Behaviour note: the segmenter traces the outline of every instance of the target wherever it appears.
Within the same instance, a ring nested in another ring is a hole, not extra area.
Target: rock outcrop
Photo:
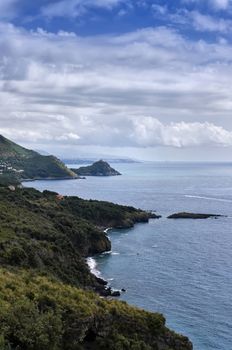
[[[209,214],[195,213],[183,212],[179,212],[181,213],[176,213],[169,216],[168,215],[168,219],[200,219],[217,218],[222,217],[222,215],[214,214]]]
[[[81,168],[75,169],[70,169],[74,172],[79,176],[116,176],[121,175],[118,171],[114,169],[106,162],[102,160],[100,160],[96,162],[89,166],[79,167]]]

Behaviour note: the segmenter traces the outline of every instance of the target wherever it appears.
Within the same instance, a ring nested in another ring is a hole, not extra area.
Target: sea
[[[89,261],[95,273],[108,280],[112,288],[127,290],[119,298],[131,304],[147,310],[161,313],[165,315],[167,326],[176,331],[189,337],[195,350],[232,350],[232,163],[149,162],[142,163],[114,164],[123,176],[109,177],[88,177],[84,180],[36,181],[26,183],[23,185],[41,190],[48,189],[66,195],[76,195],[82,198],[104,200],[127,205],[132,205],[138,208],[155,211],[163,217],[158,220],[152,218],[148,224],[137,224],[133,229],[116,230],[114,229],[107,231],[112,243],[112,252],[93,257]],[[226,215],[217,219],[195,220],[170,220],[166,216],[182,211]]]

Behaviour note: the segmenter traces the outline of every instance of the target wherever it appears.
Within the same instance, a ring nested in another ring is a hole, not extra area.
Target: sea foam
[[[97,269],[97,263],[95,259],[91,257],[90,257],[86,259],[86,261],[90,269],[91,273],[95,275],[96,277],[100,277],[101,276],[101,272]]]
[[[186,198],[192,198],[201,199],[214,201],[227,202],[231,203],[232,201],[232,200],[219,198],[209,197],[202,196],[192,195],[185,195]]]

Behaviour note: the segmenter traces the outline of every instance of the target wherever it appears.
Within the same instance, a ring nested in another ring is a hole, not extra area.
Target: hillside
[[[45,156],[41,155],[35,151],[29,150],[11,141],[0,135],[0,183],[5,184],[9,178],[9,182],[19,182],[24,179],[62,178],[74,178],[75,174],[64,165],[60,160],[53,156]]]
[[[111,243],[101,229],[112,225],[118,227],[128,227],[137,222],[147,222],[151,214],[133,208],[105,202],[83,200],[77,197],[63,197],[53,192],[46,191],[42,193],[33,189],[20,189],[12,190],[2,187],[0,191],[0,349],[37,350],[79,350],[91,349],[134,350],[191,350],[192,346],[188,339],[172,332],[165,327],[165,318],[159,314],[146,312],[130,306],[123,302],[101,299],[96,292],[103,294],[107,289],[103,282],[91,274],[85,261],[85,257],[111,249]]]
[[[116,176],[121,175],[118,171],[114,169],[106,162],[102,160],[100,160],[96,162],[89,166],[84,166],[77,169],[70,169],[78,175],[81,176]]]

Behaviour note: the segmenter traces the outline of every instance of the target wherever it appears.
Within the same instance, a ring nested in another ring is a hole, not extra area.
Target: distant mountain
[[[9,178],[11,183],[18,182],[25,179],[42,179],[49,178],[53,179],[66,178],[74,178],[76,175],[69,169],[57,158],[53,156],[44,156],[32,150],[29,150],[15,143],[0,135],[0,184],[7,182]]]
[[[78,175],[81,176],[114,176],[121,175],[118,171],[114,169],[106,162],[102,160],[100,160],[96,162],[89,166],[83,167],[81,167],[77,169],[70,169]]]
[[[62,161],[66,164],[91,164],[94,162],[99,161],[97,160],[101,157],[82,157],[80,158],[62,158]],[[140,163],[140,161],[131,159],[129,158],[105,158],[103,159],[109,163],[123,163],[127,164],[136,163]]]

